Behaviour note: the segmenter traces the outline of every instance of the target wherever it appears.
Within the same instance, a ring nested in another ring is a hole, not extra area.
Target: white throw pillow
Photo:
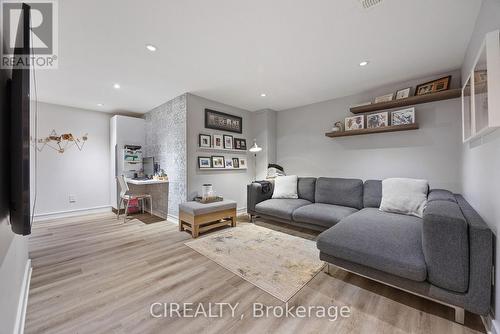
[[[298,199],[298,194],[297,185],[298,179],[297,175],[291,175],[287,176],[279,176],[275,178],[274,185],[274,189],[272,197],[274,199]]]
[[[427,203],[428,187],[428,181],[424,180],[403,178],[390,178],[382,181],[382,198],[380,208],[381,211],[397,213],[416,216],[422,218],[424,209]]]

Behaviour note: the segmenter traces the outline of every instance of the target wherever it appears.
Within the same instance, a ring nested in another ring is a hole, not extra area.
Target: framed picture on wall
[[[201,134],[199,134],[199,147],[205,148],[209,148],[212,146],[211,143],[211,135]]]
[[[236,138],[234,138],[234,149],[241,150],[245,150],[247,149],[246,144],[246,139]]]
[[[212,167],[211,162],[211,158],[209,157],[198,157],[198,165],[200,169],[206,168],[210,168]]]
[[[223,139],[223,135],[215,134],[213,136],[213,148],[218,149],[222,149],[224,148]]]
[[[237,116],[224,113],[216,111],[209,109],[205,109],[205,128],[225,131],[237,133],[242,133],[242,117]]]
[[[213,156],[211,157],[212,161],[212,168],[225,168],[225,158],[222,156]]]
[[[233,168],[239,168],[239,158],[232,158],[233,166]]]
[[[232,159],[228,159],[226,160],[225,161],[225,168],[232,169],[233,167],[233,161]]]
[[[451,76],[447,76],[442,78],[432,81],[421,84],[420,84],[416,87],[415,96],[419,96],[438,92],[448,90],[450,86]]]
[[[223,137],[224,145],[224,149],[233,149],[233,136],[229,135],[224,135]]]
[[[362,115],[357,115],[359,116],[346,117],[345,120],[345,131],[349,131],[353,130],[364,129],[364,116]]]
[[[384,127],[389,125],[389,116],[387,110],[386,112],[382,112],[374,114],[367,115],[366,118],[367,128],[375,128]]]
[[[247,163],[246,158],[239,158],[239,168],[247,168]]]
[[[399,110],[391,112],[391,125],[402,125],[411,124],[415,123],[415,109],[413,106],[412,108],[402,109],[404,110]]]

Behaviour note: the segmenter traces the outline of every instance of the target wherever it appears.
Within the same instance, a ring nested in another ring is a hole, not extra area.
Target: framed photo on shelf
[[[405,109],[401,110],[393,111],[391,113],[391,125],[404,125],[411,124],[415,123],[415,108],[413,107]]]
[[[229,135],[223,135],[224,149],[233,149],[233,136]]]
[[[448,90],[450,86],[451,76],[451,75],[436,80],[417,85],[415,92],[415,96],[419,96],[429,94],[435,93]]]
[[[378,103],[392,101],[395,94],[391,93],[389,94],[388,94],[381,96],[375,98],[374,103]]]
[[[224,148],[223,141],[223,135],[215,134],[213,136],[213,148],[216,149],[222,149]]]
[[[374,128],[385,127],[389,125],[389,116],[388,112],[379,112],[381,113],[371,114],[366,116],[367,118],[367,128]]]
[[[234,149],[241,150],[246,150],[246,139],[236,138],[234,138]]]
[[[402,89],[397,91],[396,94],[396,100],[407,98],[410,96],[411,87],[407,87],[409,88]]]
[[[242,133],[242,117],[216,111],[209,109],[205,109],[205,128],[225,131],[237,133]]]
[[[211,157],[212,163],[212,168],[225,168],[225,158],[222,156],[213,156]]]
[[[199,134],[199,147],[204,148],[211,148],[212,146],[211,144],[212,140],[211,135],[203,134]]]
[[[357,115],[359,116],[354,116],[345,118],[345,131],[349,131],[353,130],[364,129],[364,116],[362,115]]]
[[[207,168],[211,168],[212,167],[211,162],[211,158],[209,157],[198,157],[198,167],[201,169]]]
[[[233,167],[233,161],[232,159],[228,159],[226,160],[225,161],[225,168],[232,169]]]
[[[239,160],[239,165],[238,163],[239,167],[237,168],[247,168],[247,163],[246,158],[238,158]]]
[[[232,158],[233,168],[239,168],[239,158]]]

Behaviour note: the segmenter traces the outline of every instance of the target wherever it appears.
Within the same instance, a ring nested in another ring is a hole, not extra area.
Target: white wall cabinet
[[[500,32],[497,30],[487,34],[480,48],[465,84],[462,89],[462,111],[463,133],[463,143],[484,135],[500,127]]]

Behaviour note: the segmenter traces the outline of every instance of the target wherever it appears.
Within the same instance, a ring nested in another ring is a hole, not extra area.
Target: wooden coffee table
[[[191,232],[193,238],[197,238],[199,234],[225,225],[236,226],[236,214],[237,202],[230,200],[222,200],[224,201],[204,204],[193,201],[186,202],[179,205],[179,231],[187,230]]]

